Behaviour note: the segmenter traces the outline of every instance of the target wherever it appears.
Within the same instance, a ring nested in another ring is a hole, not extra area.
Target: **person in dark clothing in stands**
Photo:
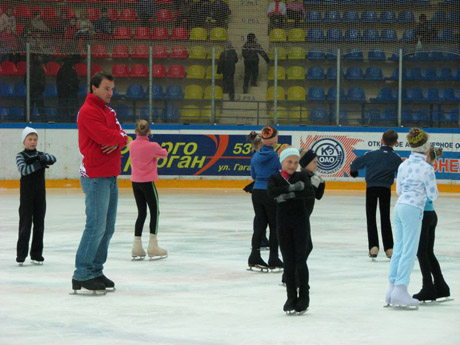
[[[428,21],[426,15],[422,13],[419,17],[419,21],[416,26],[415,31],[416,36],[417,38],[422,44],[431,42],[432,41],[436,38],[436,30],[430,21]]]
[[[234,101],[234,82],[235,66],[238,61],[238,56],[230,41],[227,41],[227,48],[221,53],[218,62],[217,74],[223,74],[223,92],[229,94],[230,100]]]
[[[59,111],[58,110],[57,122],[75,122],[78,103],[79,81],[77,73],[74,67],[75,64],[78,60],[74,57],[66,59],[63,65],[59,70],[56,79],[56,83],[58,95]]]
[[[46,81],[46,77],[42,59],[40,55],[32,55],[32,62],[30,66],[30,107],[31,121],[32,117],[34,106],[36,106],[38,111],[41,122],[47,122],[47,117],[45,112],[45,108],[43,94],[45,90]],[[26,122],[27,110],[27,98],[24,107],[24,112],[25,120]],[[24,76],[24,83],[27,84],[27,76]]]
[[[56,162],[55,156],[47,153],[37,151],[38,134],[36,130],[30,127],[26,127],[22,133],[22,142],[25,149],[16,155],[16,164],[21,175],[20,184],[19,230],[16,261],[21,267],[28,255],[29,243],[32,225],[33,223],[33,235],[30,253],[31,259],[35,264],[42,264],[44,260],[43,255],[44,222],[46,209],[45,169]]]
[[[137,10],[137,17],[142,20],[141,21],[141,25],[144,27],[149,27],[150,25],[150,20],[153,20],[155,17],[155,7],[154,0],[140,0],[138,1]]]
[[[259,59],[258,55],[262,56],[268,65],[270,61],[268,56],[257,41],[255,34],[249,33],[247,36],[247,40],[242,49],[242,55],[244,59],[245,70],[244,79],[243,93],[248,93],[249,80],[252,86],[257,86],[258,71]]]
[[[100,14],[100,18],[95,21],[94,27],[96,32],[104,34],[109,35],[113,34],[114,30],[114,26],[108,14],[107,8],[102,8]]]
[[[379,244],[376,220],[376,214],[377,202],[379,202],[382,238],[385,252],[387,257],[391,258],[393,251],[393,238],[390,217],[391,187],[394,182],[394,178],[399,166],[402,162],[400,156],[394,152],[393,147],[397,144],[398,138],[398,134],[393,130],[388,130],[383,133],[380,149],[374,151],[368,152],[364,155],[355,159],[351,164],[350,170],[350,174],[353,178],[358,176],[358,170],[366,168],[366,210],[367,226],[369,249],[369,257],[376,258],[379,251]]]
[[[300,155],[298,149],[291,147],[286,147],[280,154],[280,160],[282,168],[280,172],[271,176],[267,186],[267,194],[276,200],[276,220],[279,242],[284,264],[284,278],[286,283],[287,297],[283,310],[287,313],[297,312],[302,313],[306,311],[309,305],[309,276],[307,264],[307,245],[309,241],[309,235],[307,228],[309,215],[307,210],[312,209],[315,196],[315,192],[311,184],[309,175],[305,171],[297,172]],[[297,273],[299,292],[297,293],[296,275]]]
[[[231,13],[231,11],[227,3],[222,0],[216,0],[212,3],[211,8],[212,17],[216,20],[217,27],[218,26],[227,28],[227,22],[228,18]]]

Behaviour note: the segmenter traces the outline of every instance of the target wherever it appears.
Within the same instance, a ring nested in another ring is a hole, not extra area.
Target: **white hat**
[[[34,129],[30,127],[25,127],[22,133],[22,142],[23,144],[25,140],[28,135],[32,134],[36,134],[38,137],[38,132]]]
[[[285,159],[290,156],[295,156],[300,157],[300,154],[298,149],[293,147],[290,147],[283,150],[280,155],[280,162],[281,164],[284,160]]]

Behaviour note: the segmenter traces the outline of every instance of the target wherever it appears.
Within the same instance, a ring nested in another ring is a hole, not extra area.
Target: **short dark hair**
[[[397,143],[398,137],[398,135],[396,131],[390,129],[384,132],[382,137],[383,143],[387,146],[393,146]]]
[[[90,81],[90,93],[93,93],[92,88],[92,86],[94,86],[98,89],[103,79],[106,79],[110,81],[114,81],[114,79],[113,75],[104,71],[100,71],[93,75]]]

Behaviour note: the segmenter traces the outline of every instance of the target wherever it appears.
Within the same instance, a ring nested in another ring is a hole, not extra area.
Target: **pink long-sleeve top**
[[[149,182],[158,180],[157,163],[157,158],[165,158],[168,154],[167,150],[163,148],[156,142],[150,142],[148,136],[137,136],[136,139],[130,142],[129,146],[131,162],[131,178],[132,182]]]

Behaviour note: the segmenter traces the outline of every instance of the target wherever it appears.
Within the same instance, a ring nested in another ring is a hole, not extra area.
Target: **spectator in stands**
[[[4,59],[2,56],[6,57],[8,53],[9,54],[17,50],[18,44],[16,34],[16,19],[14,15],[13,7],[7,7],[4,12],[0,17],[0,62]]]
[[[149,27],[149,20],[155,18],[155,9],[154,0],[140,0],[138,1],[137,10],[137,16],[140,20],[141,18],[141,23],[143,27]]]
[[[114,28],[113,24],[108,14],[107,8],[102,8],[101,11],[100,18],[96,20],[94,27],[95,27],[96,32],[109,35],[113,34]]]
[[[56,79],[56,83],[58,95],[58,101],[59,107],[58,111],[57,122],[75,122],[78,103],[79,81],[77,73],[74,66],[78,61],[78,55],[67,58],[59,70]]]
[[[78,41],[81,39],[87,41],[91,38],[94,33],[94,27],[92,23],[88,18],[86,11],[82,11],[79,18],[77,23],[76,40]]]
[[[270,20],[270,29],[275,28],[281,28],[283,27],[286,20],[286,15],[287,11],[285,3],[280,1],[281,0],[275,0],[269,4],[267,12],[268,15]]]
[[[258,43],[256,37],[254,33],[249,33],[247,36],[247,40],[243,47],[242,51],[242,55],[244,59],[245,70],[243,92],[246,93],[248,92],[248,85],[251,79],[251,86],[257,86],[258,69],[259,61],[258,55],[262,56],[268,65],[270,61],[269,57]]]
[[[230,41],[228,41],[226,49],[221,53],[218,62],[217,74],[223,74],[223,92],[229,94],[230,100],[234,101],[234,83],[235,65],[238,61],[238,56]]]
[[[12,7],[6,7],[4,12],[0,17],[0,33],[3,33],[16,34],[16,19],[14,15],[14,11]]]
[[[204,27],[207,18],[211,16],[211,5],[209,0],[200,0],[192,3],[190,9],[190,16],[192,23],[191,22],[192,27]]]
[[[212,18],[216,20],[216,24],[220,27],[223,27],[227,28],[227,22],[228,18],[231,13],[231,11],[229,8],[228,4],[222,0],[216,0],[212,3],[211,8]]]
[[[34,106],[36,106],[38,111],[41,122],[47,122],[43,94],[45,90],[45,82],[46,78],[45,71],[43,65],[42,57],[37,54],[33,54],[30,66],[30,113],[33,113]],[[27,99],[26,99],[24,113],[26,117],[27,111]],[[24,78],[24,83],[27,84],[27,75]]]
[[[41,16],[41,11],[37,10],[33,12],[33,17],[30,23],[30,27],[32,32],[35,33],[48,33],[50,30],[44,21]]]
[[[305,17],[306,13],[305,10],[304,5],[302,2],[296,1],[291,1],[286,4],[287,13],[287,17],[288,19],[292,19],[294,20],[294,24],[295,28],[300,27],[300,23]]]
[[[419,21],[416,26],[415,32],[418,40],[421,44],[423,46],[423,45],[431,42],[435,39],[437,34],[435,29],[431,22],[427,20],[427,18],[425,14],[421,14],[419,17]],[[422,47],[425,49],[427,47]]]
[[[58,17],[50,18],[47,23],[48,27],[50,28],[51,32],[57,35],[58,36],[63,37],[65,30],[69,23],[67,12],[66,10],[62,9],[59,11],[60,15]]]
[[[190,30],[191,22],[191,8],[192,0],[183,0],[180,4],[179,13],[176,19],[176,26],[181,26],[186,27]]]
[[[64,42],[63,44],[65,53],[70,51],[73,52],[77,46],[76,36],[77,28],[77,18],[74,16],[70,18],[69,24],[66,29],[64,35]]]

